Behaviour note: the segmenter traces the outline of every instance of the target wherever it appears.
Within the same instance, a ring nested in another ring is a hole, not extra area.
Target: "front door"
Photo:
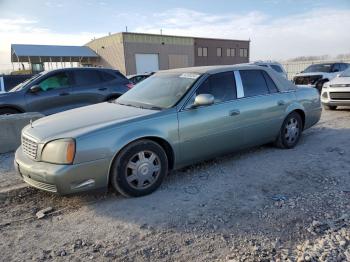
[[[179,129],[179,134],[181,145],[181,149],[180,160],[183,165],[197,161],[210,158],[224,153],[232,151],[241,147],[243,139],[241,138],[240,127],[241,118],[236,103],[237,94],[233,71],[210,75],[197,89],[188,103],[183,110],[178,113]],[[194,108],[190,107],[193,103],[195,96],[201,94],[210,94],[214,96],[215,102],[211,105]]]
[[[35,84],[39,85],[40,89],[38,92],[33,93],[28,90],[25,96],[27,107],[27,112],[40,112],[47,115],[70,109],[72,108],[70,97],[71,87],[71,81],[69,77],[65,72],[61,71],[50,74]]]

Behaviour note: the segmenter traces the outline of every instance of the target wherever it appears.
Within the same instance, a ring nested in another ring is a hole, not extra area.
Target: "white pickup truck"
[[[313,64],[308,67],[303,71],[295,76],[293,80],[294,84],[298,86],[305,87],[312,87],[316,88],[321,92],[323,84],[333,79],[342,72],[349,68],[350,64],[344,63],[322,63],[318,64]]]

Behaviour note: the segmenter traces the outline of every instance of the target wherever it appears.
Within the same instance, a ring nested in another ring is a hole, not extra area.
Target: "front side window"
[[[65,88],[63,87],[68,87],[70,83],[69,84],[69,79],[66,73],[62,72],[60,73],[55,74],[51,76],[50,76],[41,82],[40,81],[39,85],[42,91],[46,91],[54,89]]]
[[[262,70],[239,70],[240,74],[244,91],[244,95],[245,97],[249,97],[268,94],[269,90],[262,72]]]
[[[75,83],[80,86],[85,85],[91,85],[96,84],[101,82],[101,79],[98,71],[96,70],[76,70],[74,73]]]
[[[210,94],[214,96],[215,103],[223,102],[232,100],[237,98],[236,91],[236,86],[233,72],[222,72],[224,73],[219,73],[209,76],[201,85],[196,91],[191,100],[189,105],[187,107],[192,105],[194,101],[196,96],[200,94]]]
[[[169,108],[175,106],[189,89],[193,84],[201,75],[197,73],[167,73],[157,73],[151,77],[147,78],[133,87],[133,88],[124,94],[116,100],[116,103],[132,106],[153,109],[160,109]]]

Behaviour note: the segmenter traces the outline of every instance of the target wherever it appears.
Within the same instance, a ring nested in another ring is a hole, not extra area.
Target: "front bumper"
[[[28,157],[23,153],[21,147],[16,150],[14,164],[17,171],[26,183],[36,188],[47,191],[57,193],[62,195],[76,193],[88,190],[104,188],[107,188],[108,182],[108,177],[110,161],[109,159],[101,159],[83,163],[70,165],[60,165],[34,161]]]
[[[337,88],[331,87],[333,88],[323,88],[321,94],[321,100],[322,104],[329,106],[350,106],[350,88]],[[338,93],[345,94],[345,98],[340,98],[342,99],[336,98],[337,99],[332,98],[332,97],[331,93],[335,94]],[[346,95],[347,94],[348,92],[348,95]]]

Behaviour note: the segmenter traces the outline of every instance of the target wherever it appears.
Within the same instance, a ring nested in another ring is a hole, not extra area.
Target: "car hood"
[[[102,103],[79,108],[51,115],[37,120],[23,129],[23,133],[30,136],[36,140],[44,143],[50,140],[61,138],[76,137],[86,134],[90,132],[120,123],[124,123],[132,119],[138,118],[160,112],[155,110],[150,110],[110,103]]]
[[[319,75],[326,76],[331,74],[332,73],[320,72],[311,72],[307,73],[299,73],[295,75],[298,76],[312,76]]]
[[[337,77],[333,79],[329,82],[329,85],[340,84],[350,84],[350,77]]]

